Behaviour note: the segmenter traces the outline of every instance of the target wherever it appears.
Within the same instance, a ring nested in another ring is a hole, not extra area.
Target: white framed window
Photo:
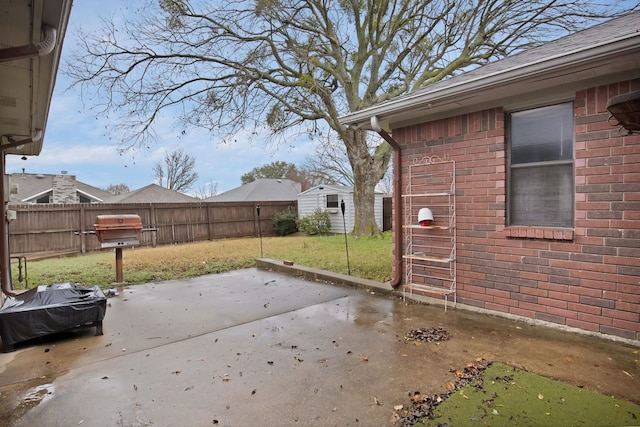
[[[326,197],[326,208],[330,209],[337,208],[339,207],[338,194],[327,194]]]
[[[559,104],[510,113],[508,117],[508,148],[509,174],[508,197],[508,225],[521,226],[574,227],[574,196],[575,192],[574,167],[574,113],[573,102]]]

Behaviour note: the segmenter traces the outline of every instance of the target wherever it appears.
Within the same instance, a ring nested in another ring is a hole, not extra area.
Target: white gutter
[[[91,194],[80,189],[76,188],[76,190],[78,193],[83,195],[94,200],[93,204],[94,203],[96,202],[103,203],[104,201],[104,200],[98,197]]]
[[[15,148],[21,149],[23,145],[35,142],[39,142],[43,136],[43,131],[40,129],[36,129],[36,133],[32,136],[21,139],[16,140],[17,135],[1,135],[9,142],[6,144],[0,144],[0,151],[4,151],[10,148],[17,147]]]
[[[36,203],[36,200],[44,195],[48,194],[53,192],[53,187],[48,189],[32,195],[27,198],[21,200],[21,202],[26,203]]]

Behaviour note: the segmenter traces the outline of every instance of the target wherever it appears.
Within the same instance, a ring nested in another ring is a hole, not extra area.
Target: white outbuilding
[[[298,206],[298,217],[302,218],[313,213],[318,209],[330,212],[331,224],[330,233],[339,233],[341,234],[345,232],[345,226],[348,233],[352,232],[355,220],[353,195],[354,191],[352,187],[337,185],[328,185],[318,185],[298,194],[297,196]],[[383,192],[376,192],[375,197],[374,210],[375,220],[381,231],[383,228]],[[341,209],[341,203],[344,199],[345,208],[344,221]]]

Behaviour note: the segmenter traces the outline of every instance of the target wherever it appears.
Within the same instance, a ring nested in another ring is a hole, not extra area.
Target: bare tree
[[[165,153],[163,164],[157,161],[153,167],[154,174],[160,185],[172,190],[182,192],[191,188],[198,178],[198,174],[195,171],[195,159],[189,155],[185,153],[181,149],[177,149],[170,152]]]
[[[393,188],[393,175],[392,166],[390,165],[382,180],[378,184],[376,187],[376,190],[382,192],[385,196],[389,196],[393,194],[394,189]]]
[[[339,139],[332,135],[328,135],[321,139],[316,146],[315,153],[307,157],[301,168],[313,181],[314,185],[325,184],[337,184],[350,186],[354,186],[354,179],[352,170],[344,144]]]
[[[478,66],[596,22],[597,18],[611,17],[637,9],[638,5],[623,1],[573,0],[539,0],[517,1],[493,0],[269,0],[237,1],[158,0],[141,14],[128,15],[122,27],[106,20],[103,31],[80,31],[78,52],[67,63],[66,72],[76,83],[83,85],[83,95],[95,100],[98,111],[120,113],[117,127],[123,127],[132,144],[141,144],[153,137],[153,125],[166,113],[184,112],[179,118],[182,125],[203,127],[216,134],[232,135],[242,129],[262,133],[265,122],[272,135],[282,137],[306,122],[314,135],[324,121],[344,144],[353,174],[355,211],[354,235],[379,233],[374,216],[374,189],[387,170],[392,151],[386,141],[370,148],[364,131],[340,125],[338,117],[426,86],[474,66]]]
[[[296,168],[292,170],[287,174],[286,179],[299,183],[301,186],[301,191],[305,191],[315,185],[311,177],[307,173],[304,169],[296,166]]]
[[[106,191],[114,195],[117,195],[129,193],[130,191],[129,187],[126,184],[123,183],[119,184],[110,184],[106,189]]]
[[[204,200],[219,194],[219,188],[218,190],[219,181],[211,181],[206,183],[199,186],[196,191],[196,197],[200,198],[200,199]]]
[[[340,141],[330,135],[318,142],[314,154],[307,157],[304,163],[299,169],[311,184],[310,187],[315,185],[326,184],[334,184],[350,186],[354,185],[353,175],[345,149],[344,144]],[[392,166],[390,163],[383,177],[376,186],[376,191],[381,191],[387,195],[393,194],[393,175]],[[370,147],[374,147],[371,144],[380,144],[374,139],[370,139]]]

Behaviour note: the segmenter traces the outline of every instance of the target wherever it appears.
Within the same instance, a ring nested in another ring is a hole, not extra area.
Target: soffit
[[[21,141],[26,143],[5,149],[5,154],[38,155],[42,148],[42,139],[44,135],[52,95],[61,54],[62,44],[70,13],[72,0],[27,0],[23,1],[0,1],[0,68],[0,125],[1,145],[6,146]],[[54,49],[46,55],[15,59],[3,49],[36,45],[42,41],[44,25],[56,29],[56,39]]]

